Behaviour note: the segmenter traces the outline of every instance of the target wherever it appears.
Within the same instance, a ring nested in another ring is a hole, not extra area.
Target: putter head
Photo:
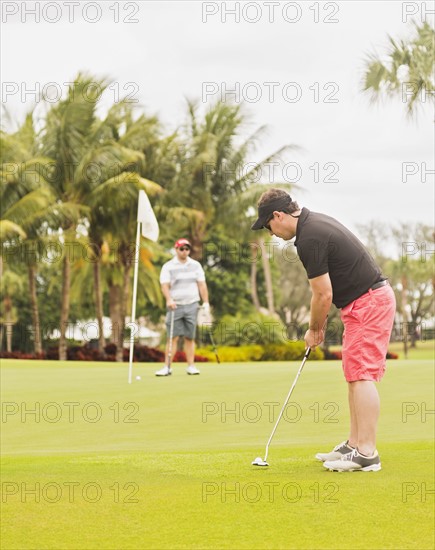
[[[260,457],[257,457],[251,464],[253,465],[266,467],[270,465]]]

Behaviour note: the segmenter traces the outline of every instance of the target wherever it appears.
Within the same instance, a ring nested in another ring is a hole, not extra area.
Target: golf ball
[[[136,380],[140,381],[141,380],[141,376],[136,376]]]

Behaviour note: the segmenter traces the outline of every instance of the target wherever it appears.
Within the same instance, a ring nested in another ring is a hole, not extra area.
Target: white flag
[[[147,238],[155,242],[158,240],[159,232],[159,228],[158,223],[148,197],[144,191],[140,189],[139,193],[138,210],[137,219],[142,225],[142,236]]]

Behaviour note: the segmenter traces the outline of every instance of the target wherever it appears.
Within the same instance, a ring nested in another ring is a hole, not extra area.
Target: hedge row
[[[114,362],[116,359],[116,348],[115,344],[108,344],[104,349],[104,354],[102,354],[96,349],[91,348],[89,345],[79,346],[72,346],[67,349],[67,359],[73,361],[101,361]],[[134,350],[134,362],[154,362],[152,363],[164,362],[165,355],[162,350],[139,345],[135,345]],[[23,353],[19,351],[11,352],[0,352],[0,358],[25,359],[59,360],[58,347],[53,347],[40,354]],[[174,362],[186,362],[186,357],[184,352],[177,351],[173,359]],[[205,362],[209,360],[206,357],[196,354],[195,357],[195,362]],[[129,349],[123,349],[123,361],[129,362]]]
[[[219,346],[217,350],[220,362],[282,361],[293,361],[302,359],[305,352],[305,346],[304,342],[299,341],[282,344],[250,345],[236,347],[226,346]],[[108,344],[104,349],[104,355],[87,345],[69,347],[67,351],[67,359],[73,361],[115,361],[116,348],[115,344]],[[165,358],[163,350],[135,344],[134,353],[134,362],[143,362],[163,363]],[[53,347],[40,354],[34,354],[19,352],[0,352],[0,358],[55,360],[59,359],[58,349]],[[319,347],[310,353],[310,360],[342,360],[342,351],[328,351],[324,353]],[[212,347],[197,348],[195,356],[195,362],[216,362],[216,357]],[[173,359],[174,362],[186,362],[186,357],[184,351],[177,351]],[[129,362],[129,349],[123,349],[123,358],[124,362]],[[398,359],[398,354],[387,352],[387,359]]]
[[[262,346],[254,345],[236,347],[226,346],[218,346],[217,350],[219,358],[221,362],[238,362],[261,361],[292,361],[301,360],[305,352],[305,344],[302,342],[292,342],[284,344],[270,344]],[[310,355],[310,360],[342,360],[342,351],[324,351],[317,347]],[[208,346],[203,348],[198,348],[197,353],[205,357],[210,361],[216,362],[216,357],[212,347]],[[391,352],[387,352],[387,359],[398,359],[398,355]]]
[[[341,360],[342,358],[342,352],[340,351],[331,351],[329,350],[324,353],[324,359],[327,360]],[[399,358],[398,354],[391,352],[387,352],[386,359],[397,359]]]

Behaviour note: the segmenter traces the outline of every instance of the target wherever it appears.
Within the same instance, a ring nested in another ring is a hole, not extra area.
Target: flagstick
[[[130,331],[130,341],[129,364],[128,383],[131,384],[132,382],[132,367],[133,361],[134,339],[134,325],[136,318],[136,305],[137,287],[138,277],[139,257],[140,235],[141,223],[138,219],[137,226],[136,244],[135,253],[134,280],[133,284],[132,303],[131,323]]]

